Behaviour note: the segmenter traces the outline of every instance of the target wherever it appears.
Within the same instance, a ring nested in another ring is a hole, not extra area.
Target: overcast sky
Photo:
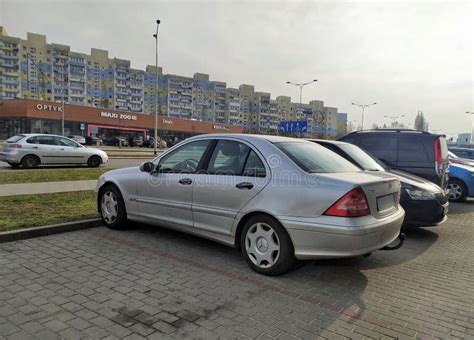
[[[422,109],[432,129],[443,129],[444,133],[470,132],[471,120],[465,111],[474,111],[474,67],[473,63],[474,27],[474,5],[472,1],[327,1],[153,1],[25,0],[0,0],[0,22],[11,36],[25,38],[28,31],[47,35],[48,41],[70,45],[73,51],[89,53],[91,47],[109,50],[109,56],[131,60],[133,68],[143,68],[148,64],[154,64],[154,43],[155,19],[161,19],[159,38],[159,63],[166,73],[192,76],[194,72],[209,73],[211,80],[225,81],[229,87],[237,87],[241,84],[254,84],[257,91],[271,92],[273,99],[278,95],[288,95],[298,101],[298,89],[285,84],[287,80],[301,82],[318,79],[318,83],[304,88],[303,102],[313,99],[323,100],[326,106],[335,106],[341,112],[349,112],[349,120],[360,122],[360,109],[351,106],[351,102],[366,103],[377,101],[377,105],[367,109],[365,127],[391,122],[383,115],[405,115],[402,121],[412,126],[417,111]]]

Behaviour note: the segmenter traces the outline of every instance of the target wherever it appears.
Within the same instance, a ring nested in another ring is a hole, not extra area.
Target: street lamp
[[[357,106],[362,108],[362,113],[361,126],[361,130],[365,129],[364,128],[364,116],[365,108],[371,106],[378,104],[376,102],[369,104],[358,104],[353,102],[352,104],[353,106]]]
[[[285,83],[288,84],[299,87],[300,91],[300,105],[302,102],[302,91],[304,86],[314,83],[318,81],[319,80],[315,79],[313,80],[308,82],[302,83],[295,83],[288,81]]]
[[[154,153],[156,156],[157,152],[157,141],[158,135],[157,131],[158,127],[158,96],[159,92],[158,87],[158,33],[159,25],[161,21],[159,19],[157,20],[156,21],[156,33],[152,35],[155,39],[155,73],[156,77],[155,82],[155,110],[154,143]]]
[[[397,116],[390,116],[386,115],[383,117],[391,119],[395,122],[396,120],[400,118],[405,117],[405,115]]]

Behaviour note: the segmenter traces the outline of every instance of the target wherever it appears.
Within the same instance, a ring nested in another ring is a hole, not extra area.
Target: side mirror
[[[153,162],[145,162],[141,164],[140,165],[140,171],[145,172],[151,173],[152,172],[155,170],[155,166]]]

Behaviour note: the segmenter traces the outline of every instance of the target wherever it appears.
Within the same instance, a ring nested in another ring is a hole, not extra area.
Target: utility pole
[[[157,155],[157,146],[158,140],[157,142],[158,134],[157,130],[158,128],[158,100],[159,90],[158,85],[159,87],[158,78],[159,73],[158,70],[158,31],[160,22],[159,18],[157,21],[156,19],[156,33],[152,35],[155,39],[155,77],[156,75],[155,84],[155,110],[154,143],[154,154]]]

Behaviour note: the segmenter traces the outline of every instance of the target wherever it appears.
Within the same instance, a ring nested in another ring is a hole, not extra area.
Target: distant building
[[[469,145],[472,144],[471,135],[471,133],[459,133],[457,139],[456,144],[459,146],[465,145]]]
[[[347,134],[347,113],[338,113],[337,116],[336,121],[337,119],[336,128],[336,133],[337,137],[343,136],[343,135]]]
[[[20,38],[8,36],[4,28],[0,25],[0,100],[19,99],[37,100],[47,102],[63,102],[67,104],[123,111],[140,114],[154,114],[156,109],[159,115],[177,118],[238,126],[246,132],[277,134],[280,121],[307,121],[308,131],[304,136],[337,137],[337,108],[324,106],[324,101],[313,100],[308,103],[292,103],[290,97],[279,96],[272,100],[270,92],[256,91],[253,85],[243,84],[238,89],[228,88],[225,82],[211,81],[208,74],[196,73],[191,77],[163,73],[163,68],[149,65],[143,70],[132,68],[129,60],[109,57],[109,51],[92,48],[90,54],[78,53],[71,50],[70,46],[52,43],[48,43],[45,35],[28,32],[26,40]],[[0,117],[0,130],[10,124]],[[158,83],[158,98],[155,90]]]

